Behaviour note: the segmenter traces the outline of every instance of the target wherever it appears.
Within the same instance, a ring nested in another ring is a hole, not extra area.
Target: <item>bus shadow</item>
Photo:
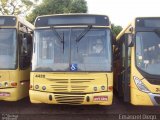
[[[110,106],[91,105],[66,105],[60,104],[56,105],[48,104],[34,104],[30,103],[29,97],[23,99],[15,102],[12,102],[0,101],[0,113],[7,113],[26,114],[42,114],[47,115],[45,114],[54,115],[71,115],[69,114],[76,115],[101,115],[106,114],[104,115],[123,114],[158,114],[159,112],[159,107],[157,106],[154,107],[150,106],[134,106],[128,103],[123,102],[123,99],[118,97],[115,92],[113,99],[113,104]]]

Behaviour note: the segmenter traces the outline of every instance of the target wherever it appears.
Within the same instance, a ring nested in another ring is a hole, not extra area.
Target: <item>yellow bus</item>
[[[61,14],[55,15],[41,16],[37,17],[35,21],[34,42],[31,77],[30,78],[30,89],[29,93],[31,102],[34,103],[61,104],[69,104],[78,105],[82,104],[87,105],[97,104],[102,105],[112,105],[113,90],[112,92],[113,83],[112,60],[112,56],[111,25],[108,16],[103,15],[83,14]]]
[[[146,105],[155,106],[160,105],[160,17],[137,17],[127,27],[123,29],[117,37],[116,40],[117,40],[117,44],[115,48],[114,49],[114,70],[115,74],[114,77],[114,81],[115,87],[118,92],[119,96],[123,96],[124,100],[124,101],[129,102],[134,105]]]
[[[32,48],[32,38],[31,33],[32,35],[34,26],[28,22],[16,16],[0,16],[0,100],[9,101],[16,101],[25,97],[29,95],[29,87],[30,71]]]

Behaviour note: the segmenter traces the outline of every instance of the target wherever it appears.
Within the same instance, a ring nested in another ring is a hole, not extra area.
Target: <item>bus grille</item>
[[[55,94],[55,98],[58,103],[63,104],[81,104],[84,100],[85,95],[81,95],[67,94]]]
[[[156,96],[154,98],[158,105],[159,104],[160,106],[160,97]]]
[[[88,87],[87,84],[95,79],[56,79],[52,81],[55,82],[51,85],[51,89],[52,87],[55,93],[56,91],[57,93],[61,92],[65,93],[63,92],[78,93],[84,93]]]

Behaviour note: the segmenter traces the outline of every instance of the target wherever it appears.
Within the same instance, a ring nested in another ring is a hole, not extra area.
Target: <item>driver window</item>
[[[102,39],[103,38],[96,38],[92,43],[91,54],[93,54],[102,55],[104,52],[104,43]]]
[[[29,67],[30,67],[31,62],[32,48],[32,38],[31,33],[27,33],[25,32],[19,31],[19,44],[20,42],[19,46],[20,50],[19,52],[20,56],[19,60],[20,58],[20,69],[24,70],[28,68]]]

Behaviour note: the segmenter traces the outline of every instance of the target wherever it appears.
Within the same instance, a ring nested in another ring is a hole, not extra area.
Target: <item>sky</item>
[[[135,17],[148,16],[148,17],[153,16],[159,16],[160,18],[160,0],[86,0],[88,8],[88,13],[93,14],[101,14],[108,15],[110,19],[111,23],[116,24],[114,25],[119,25],[123,27],[127,26]],[[43,0],[38,0],[41,1]],[[35,0],[31,0],[33,1]]]
[[[159,16],[160,18],[160,0],[85,0],[87,1],[88,9],[88,13],[102,14],[107,15],[110,17],[111,23],[114,23],[115,25],[119,25],[123,27],[124,27],[130,23],[135,17],[148,16]]]

